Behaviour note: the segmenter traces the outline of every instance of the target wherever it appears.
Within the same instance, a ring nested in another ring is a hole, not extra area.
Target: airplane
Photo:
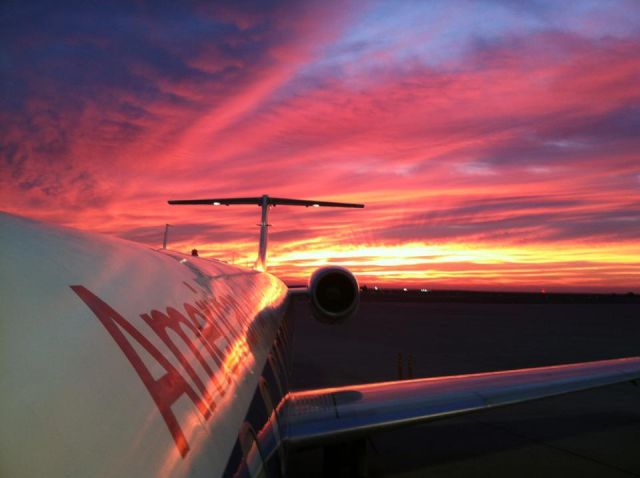
[[[359,444],[372,431],[401,427],[640,378],[640,357],[466,375],[416,379],[291,392],[288,373],[292,363],[293,325],[285,312],[295,294],[307,295],[314,319],[336,326],[355,316],[360,298],[357,278],[345,268],[328,266],[314,271],[305,290],[291,289],[267,270],[268,211],[278,205],[361,208],[361,204],[262,197],[168,201],[174,205],[256,205],[262,208],[257,266],[248,268],[96,234],[45,224],[5,213],[0,213],[0,318],[0,476],[96,477],[117,476],[146,477],[275,477],[287,475],[287,454],[302,447],[325,446],[328,451],[340,444]],[[355,451],[353,469],[361,470],[367,464],[363,454]]]

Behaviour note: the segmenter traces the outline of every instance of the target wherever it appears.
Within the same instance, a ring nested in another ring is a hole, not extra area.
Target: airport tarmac
[[[362,302],[358,315],[346,324],[331,326],[314,321],[304,301],[293,302],[290,312],[295,318],[294,364],[291,388],[301,389],[393,380],[398,379],[398,353],[403,357],[403,377],[407,375],[407,359],[412,354],[414,378],[493,371],[640,355],[640,304],[527,304]],[[434,422],[414,427],[371,434],[368,447],[369,476],[374,477],[617,477],[640,476],[640,387],[625,383],[598,389],[541,400]],[[290,462],[290,476],[321,477],[322,449],[293,453]]]

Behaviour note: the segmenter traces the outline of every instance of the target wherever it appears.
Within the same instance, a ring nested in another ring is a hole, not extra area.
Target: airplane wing
[[[338,438],[351,439],[370,431],[403,426],[571,392],[628,381],[640,380],[640,357],[627,358],[507,371],[398,381],[294,392],[289,394],[281,406],[281,415],[285,424],[284,440],[293,447],[319,444],[329,440],[334,441]]]

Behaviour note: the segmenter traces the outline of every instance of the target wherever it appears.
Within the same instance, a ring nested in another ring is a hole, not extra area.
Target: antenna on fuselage
[[[167,248],[167,244],[168,232],[169,228],[171,225],[167,223],[165,226],[163,238],[163,246],[162,248],[166,250]]]
[[[271,197],[267,195],[263,195],[259,197],[235,198],[198,199],[190,200],[168,200],[169,205],[208,205],[219,206],[223,205],[227,206],[232,205],[257,205],[261,207],[261,214],[259,247],[258,256],[255,266],[258,270],[266,271],[267,246],[268,230],[268,216],[269,210],[272,206],[281,205],[312,207],[332,207],[355,208],[364,208],[363,204],[320,201],[280,198]]]

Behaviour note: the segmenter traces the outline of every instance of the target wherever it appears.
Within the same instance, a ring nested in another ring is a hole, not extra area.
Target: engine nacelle
[[[332,324],[343,323],[356,313],[359,303],[359,287],[356,279],[350,271],[342,267],[334,266],[317,269],[312,275],[309,282],[309,292],[313,316],[320,322]]]

